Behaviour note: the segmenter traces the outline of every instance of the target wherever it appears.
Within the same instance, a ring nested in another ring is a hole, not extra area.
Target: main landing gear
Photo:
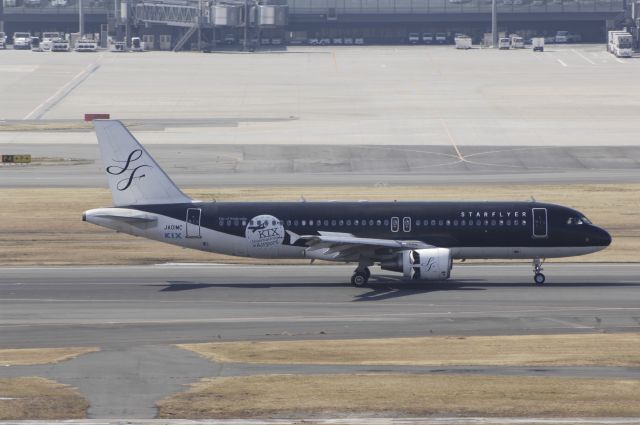
[[[542,285],[544,284],[546,279],[544,274],[542,273],[543,269],[542,266],[543,260],[542,260],[538,257],[537,257],[533,259],[534,277],[534,282],[538,285]]]
[[[359,266],[354,272],[351,278],[351,282],[353,286],[357,287],[361,287],[367,284],[371,274],[367,266]]]

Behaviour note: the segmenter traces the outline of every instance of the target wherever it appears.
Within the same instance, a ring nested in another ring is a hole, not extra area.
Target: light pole
[[[84,34],[85,30],[84,25],[84,15],[83,4],[83,0],[79,0],[78,2],[79,14],[79,38],[82,39],[84,38]]]
[[[493,49],[498,47],[498,42],[497,21],[497,0],[492,0],[492,44]]]

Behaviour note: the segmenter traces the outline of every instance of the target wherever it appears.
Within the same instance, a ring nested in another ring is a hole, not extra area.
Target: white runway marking
[[[39,119],[53,107],[63,99],[100,67],[100,63],[96,62],[89,65],[83,70],[70,80],[67,84],[62,87],[51,96],[39,105],[23,118],[23,120],[35,119]]]
[[[564,67],[568,67],[568,66],[565,62],[558,58],[557,57],[557,61]]]
[[[573,52],[580,57],[589,63],[593,65],[596,65],[596,63],[594,62],[586,56],[578,51],[574,49],[572,49],[572,53]]]

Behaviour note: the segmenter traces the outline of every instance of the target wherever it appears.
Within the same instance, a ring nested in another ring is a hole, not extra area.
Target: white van
[[[504,37],[500,38],[499,37],[498,45],[498,49],[510,49],[511,45],[511,41],[510,38]]]

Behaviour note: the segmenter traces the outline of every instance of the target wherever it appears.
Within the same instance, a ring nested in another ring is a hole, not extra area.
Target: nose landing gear
[[[538,257],[537,257],[533,259],[534,277],[534,282],[538,285],[542,285],[544,284],[546,279],[544,274],[542,273],[543,269],[542,265],[543,261],[543,260]]]

